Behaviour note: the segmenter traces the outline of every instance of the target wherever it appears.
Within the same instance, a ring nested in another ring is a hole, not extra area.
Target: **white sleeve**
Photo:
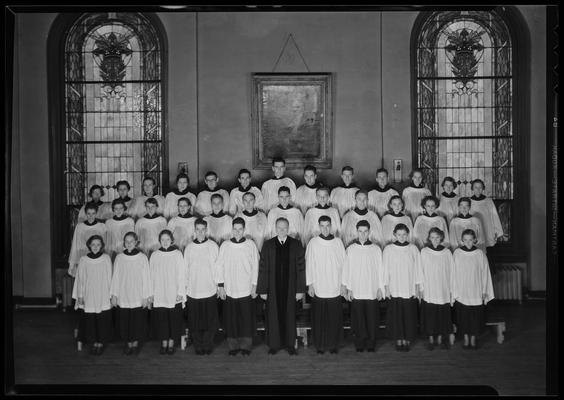
[[[490,198],[491,206],[491,214],[494,233],[498,236],[497,237],[503,236],[503,229],[497,209],[494,202]]]
[[[306,286],[312,285],[314,282],[314,267],[315,259],[313,254],[312,246],[312,242],[310,241],[307,246],[306,249],[305,259],[306,265]]]
[[[254,242],[250,241],[252,245],[251,247],[250,245],[251,251],[251,258],[252,262],[251,267],[251,284],[256,286],[257,284],[258,279],[259,259],[259,254],[257,248],[257,247]]]
[[[78,253],[79,255],[79,243],[80,233],[81,229],[79,224],[75,228],[71,245],[71,248],[69,254],[69,275],[75,276],[76,272],[75,266],[79,261]]]
[[[492,280],[488,262],[486,255],[482,252],[481,274],[482,280],[482,293],[480,294],[485,294],[486,296],[484,300],[484,304],[487,304],[489,301],[494,299],[494,296]]]

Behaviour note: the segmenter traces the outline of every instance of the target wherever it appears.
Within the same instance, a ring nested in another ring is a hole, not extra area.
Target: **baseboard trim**
[[[12,299],[13,305],[17,308],[24,308],[30,306],[37,306],[42,308],[49,307],[53,307],[53,308],[57,307],[59,302],[56,297],[31,297],[17,296],[13,296]]]
[[[541,299],[546,300],[546,291],[544,290],[534,291],[530,290],[526,292],[526,298],[531,299]]]

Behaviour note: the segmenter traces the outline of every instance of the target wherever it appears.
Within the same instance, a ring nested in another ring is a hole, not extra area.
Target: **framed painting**
[[[270,169],[273,157],[284,157],[288,168],[302,168],[306,165],[311,164],[318,168],[332,168],[333,148],[332,120],[333,116],[332,93],[332,75],[328,73],[284,74],[267,74],[257,73],[252,75],[252,101],[253,169]]]

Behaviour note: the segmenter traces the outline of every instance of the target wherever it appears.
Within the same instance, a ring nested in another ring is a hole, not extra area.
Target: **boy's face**
[[[211,202],[212,210],[214,214],[218,214],[223,208],[223,199],[220,197],[216,197],[211,200]]]
[[[290,199],[291,198],[290,193],[286,191],[281,191],[278,196],[280,205],[283,207],[287,207],[289,205]]]
[[[90,249],[93,254],[95,254],[99,253],[102,247],[102,244],[100,240],[96,239],[92,241],[90,245]]]
[[[463,215],[467,215],[469,212],[470,208],[470,204],[467,203],[469,202],[464,201],[460,203],[458,209],[459,207],[459,212]]]
[[[397,214],[401,212],[403,207],[403,203],[401,199],[397,198],[398,199],[394,199],[390,204],[390,206],[394,213]]]
[[[353,172],[349,170],[346,170],[342,172],[341,177],[343,182],[345,186],[349,186],[352,183],[354,174],[353,173]]]
[[[146,203],[146,208],[147,214],[149,214],[151,216],[155,214],[157,209],[157,205],[156,205],[152,203]]]
[[[433,246],[433,247],[437,247],[440,245],[441,241],[441,237],[438,233],[434,232],[431,232],[429,236],[429,240]]]
[[[405,229],[399,229],[401,230],[397,230],[394,234],[395,237],[398,242],[403,243],[407,241],[408,235],[407,231],[403,230]]]
[[[356,203],[356,207],[362,210],[366,209],[367,205],[367,195],[364,193],[360,193],[356,195],[355,199]]]
[[[422,180],[422,174],[419,172],[415,172],[412,177],[412,181],[414,184],[414,185],[418,186],[421,184]]]
[[[160,243],[163,248],[167,249],[172,243],[172,238],[167,234],[162,234],[160,238]]]
[[[304,179],[306,183],[307,184],[311,186],[315,184],[317,176],[316,173],[310,170],[306,170],[304,173]]]
[[[181,201],[179,202],[178,203],[178,211],[180,215],[184,215],[188,213],[190,209],[190,207],[186,201]]]
[[[388,183],[388,175],[384,172],[379,172],[376,176],[376,180],[378,184],[381,188],[384,188]]]
[[[214,191],[218,183],[218,178],[214,175],[209,175],[205,177],[205,181],[207,186],[209,190]]]
[[[120,217],[122,216],[125,210],[123,204],[118,203],[117,205],[116,203],[113,209],[115,216]]]
[[[424,208],[425,210],[428,215],[432,215],[435,212],[436,208],[436,203],[433,201],[429,200],[425,203]]]
[[[443,190],[448,194],[452,193],[454,189],[454,185],[453,184],[451,181],[445,181],[444,185],[443,186]]]
[[[319,205],[324,206],[326,205],[329,199],[329,193],[325,190],[319,190],[316,192],[316,196],[317,202]]]
[[[286,167],[284,162],[275,162],[273,166],[272,167],[272,171],[273,171],[276,178],[280,178],[284,176],[285,171]]]
[[[254,208],[255,202],[255,198],[253,195],[249,194],[245,194],[243,197],[243,205],[246,211],[252,211]]]
[[[136,243],[137,243],[134,237],[130,235],[129,235],[125,237],[124,242],[124,246],[127,250],[131,251],[136,247]]]
[[[364,226],[360,226],[362,227],[357,228],[358,237],[359,241],[364,242],[367,240],[368,240],[369,234],[369,228]]]
[[[479,196],[481,195],[484,189],[481,183],[477,182],[479,183],[475,183],[472,189],[474,194],[474,195]]]
[[[128,196],[129,190],[127,186],[122,184],[117,187],[117,189],[119,197],[124,198],[127,196]]]
[[[284,238],[288,235],[289,225],[286,221],[278,221],[276,224],[276,228],[277,236],[283,238]]]
[[[97,213],[95,209],[87,209],[85,213],[88,221],[90,223],[94,222],[94,221],[96,218]]]
[[[319,225],[320,231],[323,236],[327,236],[330,235],[331,231],[331,222],[327,221],[323,221],[319,223]]]
[[[183,191],[187,189],[188,187],[188,180],[185,178],[181,178],[178,180],[177,187],[179,191]]]
[[[153,180],[145,180],[143,183],[143,189],[145,196],[151,196],[153,195],[154,185],[152,181]]]
[[[207,233],[207,226],[200,224],[196,224],[195,227],[195,234],[198,241],[204,241]]]
[[[101,193],[100,189],[94,189],[92,192],[91,196],[93,201],[96,202],[101,198]]]
[[[473,235],[469,234],[467,234],[462,236],[462,241],[465,247],[469,249],[473,247],[474,243],[474,239]]]
[[[232,233],[233,237],[237,240],[239,240],[243,237],[245,229],[243,225],[241,224],[234,224],[232,229]]]
[[[251,182],[251,178],[250,174],[246,173],[241,173],[238,179],[238,180],[240,184],[243,188],[247,188],[250,184]]]

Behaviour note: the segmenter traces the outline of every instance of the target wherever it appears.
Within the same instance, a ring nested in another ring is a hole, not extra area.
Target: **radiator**
[[[495,298],[501,300],[518,300],[520,304],[522,301],[522,286],[521,267],[514,265],[497,265],[492,275],[494,294]]]

